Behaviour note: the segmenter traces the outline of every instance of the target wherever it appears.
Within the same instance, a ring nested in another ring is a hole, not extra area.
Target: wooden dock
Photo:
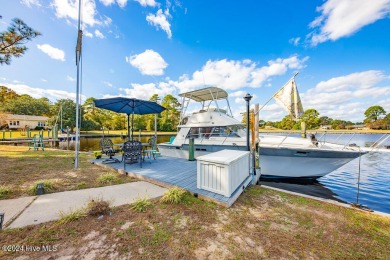
[[[175,186],[180,187],[203,199],[212,201],[226,207],[230,207],[235,202],[246,187],[250,184],[252,177],[248,176],[234,192],[229,198],[216,193],[197,188],[197,161],[188,161],[188,160],[170,157],[157,157],[156,160],[146,158],[141,168],[139,163],[126,164],[126,171],[128,175],[143,180],[168,188]],[[107,158],[100,159],[94,159],[92,162],[99,165],[116,169],[120,172],[125,173],[123,163],[118,163],[102,164],[102,161]],[[252,182],[256,183],[257,179]]]

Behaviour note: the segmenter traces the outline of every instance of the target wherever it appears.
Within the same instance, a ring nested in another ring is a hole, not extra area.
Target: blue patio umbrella
[[[142,100],[134,98],[116,97],[115,98],[99,99],[94,100],[95,105],[96,107],[105,109],[119,113],[123,113],[127,114],[128,118],[128,135],[130,135],[130,130],[129,132],[130,127],[129,123],[130,113],[132,116],[132,129],[131,140],[133,140],[133,136],[134,124],[133,125],[134,118],[134,114],[142,115],[147,114],[156,114],[160,113],[166,109],[157,103],[152,101]]]

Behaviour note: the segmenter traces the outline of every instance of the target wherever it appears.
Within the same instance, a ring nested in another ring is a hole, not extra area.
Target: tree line
[[[6,123],[7,114],[29,115],[40,116],[45,116],[49,117],[48,124],[50,127],[57,123],[61,128],[61,113],[62,115],[62,128],[68,127],[74,131],[76,123],[76,105],[74,101],[70,99],[60,99],[53,103],[46,98],[34,98],[29,95],[25,94],[20,95],[5,86],[0,86],[0,128],[5,128],[8,126]],[[94,98],[90,97],[80,106],[81,130],[84,131],[105,129],[116,130],[120,130],[127,129],[127,115],[113,112],[95,107],[94,102]],[[167,109],[157,116],[157,131],[176,131],[176,127],[179,123],[180,113],[180,103],[173,95],[169,94],[161,99],[160,104]],[[134,115],[134,131],[142,130],[154,131],[154,114],[150,115]],[[156,93],[148,100],[156,102],[161,98]]]
[[[386,111],[380,105],[376,105],[368,108],[364,113],[365,118],[363,122],[354,122],[336,119],[331,118],[327,116],[320,116],[319,112],[312,108],[305,110],[303,114],[298,121],[293,120],[290,115],[285,116],[281,121],[276,121],[276,122],[260,120],[259,123],[260,127],[264,128],[268,126],[269,127],[274,127],[279,129],[288,130],[301,130],[301,123],[305,121],[306,129],[317,129],[321,127],[328,127],[335,130],[342,129],[352,129],[354,125],[364,125],[371,129],[381,129],[385,130],[390,124],[390,113],[386,114]]]
[[[60,99],[53,103],[46,98],[34,98],[29,95],[25,94],[20,95],[5,86],[0,86],[0,128],[7,128],[5,120],[8,114],[44,116],[49,116],[48,125],[52,126],[57,123],[60,127],[61,120],[60,115],[60,110],[62,110],[62,127],[67,128],[74,129],[76,124],[76,106],[75,102],[69,99]],[[305,110],[299,121],[295,121],[288,115],[281,120],[276,122],[260,120],[259,123],[260,127],[264,128],[268,126],[286,130],[301,130],[301,122],[305,121],[307,129],[317,129],[323,126],[329,126],[333,129],[349,129],[356,124],[361,124],[373,129],[386,129],[390,123],[390,113],[387,114],[383,107],[376,105],[368,108],[364,114],[365,118],[363,122],[354,122],[330,118],[327,116],[320,116],[319,112],[312,108]],[[93,100],[95,99],[90,97],[80,106],[81,124],[80,130],[84,131],[105,129],[116,130],[122,130],[127,128],[127,115],[113,112],[95,107]],[[179,123],[181,105],[173,95],[169,94],[161,99],[161,105],[167,109],[157,116],[157,131],[176,131],[176,128]],[[134,115],[134,131],[142,130],[151,131],[155,129],[154,122],[154,115]],[[160,98],[156,93],[149,98],[150,101],[158,102]],[[245,123],[245,112],[241,123]]]

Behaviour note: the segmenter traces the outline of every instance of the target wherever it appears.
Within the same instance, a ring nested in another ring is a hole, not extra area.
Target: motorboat
[[[180,94],[179,95],[182,99],[182,109],[177,134],[174,140],[170,142],[157,144],[161,155],[189,159],[190,138],[194,140],[194,158],[210,153],[216,152],[224,149],[237,150],[247,150],[246,130],[244,125],[233,117],[228,99],[228,93],[223,89],[216,87],[209,87]],[[308,138],[267,135],[259,135],[259,159],[261,170],[261,176],[267,178],[319,178],[335,170],[365,153],[356,147],[346,146],[321,142]],[[189,104],[194,101],[200,103],[202,109],[186,114]],[[227,103],[223,108],[219,105],[224,99]]]

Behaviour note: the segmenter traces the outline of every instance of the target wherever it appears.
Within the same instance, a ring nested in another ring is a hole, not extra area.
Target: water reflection
[[[101,149],[99,144],[101,137],[95,138],[89,138],[81,137],[80,140],[80,150],[83,151],[97,151]],[[113,142],[114,144],[118,144],[126,142],[125,141],[125,137],[109,137]],[[170,136],[158,136],[157,139],[157,143],[165,142],[169,142]],[[145,143],[149,141],[150,136],[143,136],[139,137],[135,136],[137,140],[141,139],[141,142]]]
[[[340,199],[337,196],[333,191],[322,184],[316,180],[303,180],[285,179],[281,180],[273,179],[261,179],[260,182],[263,185],[270,186],[276,188],[308,195],[326,199],[330,199],[335,200],[341,202],[345,202]]]

